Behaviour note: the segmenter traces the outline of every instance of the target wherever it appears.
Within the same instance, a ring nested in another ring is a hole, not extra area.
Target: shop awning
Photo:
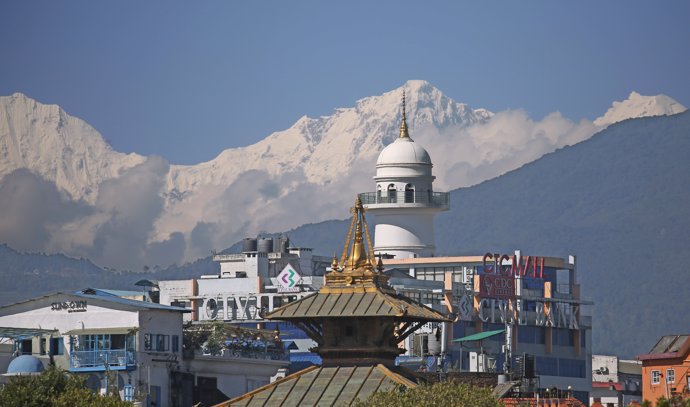
[[[0,327],[0,338],[4,338],[15,339],[21,338],[36,337],[40,336],[49,335],[58,331],[56,330],[43,329],[33,328],[27,328],[5,327]]]
[[[455,339],[451,342],[461,342],[481,340],[485,339],[489,337],[503,333],[506,329],[499,329],[501,330],[496,330],[476,333],[468,336],[462,337],[464,338]]]
[[[71,330],[63,333],[66,335],[79,335],[102,334],[127,334],[135,331],[138,327],[104,327],[102,328],[97,328],[75,329]]]

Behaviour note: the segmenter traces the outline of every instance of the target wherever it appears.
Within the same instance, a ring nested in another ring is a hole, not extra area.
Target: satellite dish
[[[206,313],[208,318],[211,319],[215,319],[217,316],[218,310],[217,303],[215,299],[209,299],[206,303]]]

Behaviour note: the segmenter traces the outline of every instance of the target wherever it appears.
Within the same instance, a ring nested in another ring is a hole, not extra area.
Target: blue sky
[[[44,103],[55,103],[91,124],[119,151],[159,155],[174,163],[191,164],[212,159],[223,149],[251,144],[277,130],[288,128],[302,115],[315,116],[330,114],[334,108],[352,106],[355,100],[399,87],[408,79],[426,79],[455,100],[495,111],[521,107],[537,120],[556,109],[572,120],[593,119],[604,113],[612,101],[625,99],[632,90],[648,95],[663,93],[690,107],[690,1],[649,2],[619,1],[446,2],[368,1],[327,2],[319,1],[228,1],[182,2],[5,1],[0,4],[0,96],[19,91]]]

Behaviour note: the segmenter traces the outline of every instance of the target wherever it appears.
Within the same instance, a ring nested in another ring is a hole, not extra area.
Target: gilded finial
[[[409,135],[406,120],[406,104],[405,91],[403,88],[402,103],[402,121],[400,127],[400,133],[399,138],[409,138]]]
[[[337,272],[339,271],[339,267],[337,258],[336,257],[335,252],[334,254],[331,265],[332,271]]]
[[[360,196],[356,196],[355,205],[351,208],[352,218],[343,250],[341,260],[334,256],[331,263],[332,272],[325,275],[325,283],[321,290],[323,292],[342,292],[342,290],[354,290],[358,292],[382,290],[393,290],[387,283],[389,277],[382,273],[383,265],[381,258],[378,265],[374,253],[368,226],[365,217],[365,209]]]

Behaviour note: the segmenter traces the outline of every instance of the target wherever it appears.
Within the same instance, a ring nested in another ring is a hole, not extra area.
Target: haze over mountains
[[[414,138],[427,148],[435,162],[436,189],[445,190],[476,184],[516,168],[558,148],[585,140],[607,123],[621,118],[674,113],[684,108],[666,96],[646,97],[633,94],[630,99],[615,106],[594,124],[586,120],[573,122],[556,113],[535,121],[519,110],[494,113],[455,102],[425,81],[409,81],[400,88],[384,94],[361,99],[351,108],[336,109],[332,115],[315,118],[302,117],[289,129],[274,133],[252,146],[225,150],[213,160],[193,166],[172,165],[161,158],[115,152],[92,127],[53,105],[44,105],[20,94],[0,98],[0,202],[6,214],[0,222],[0,241],[22,251],[57,253],[89,258],[98,265],[132,270],[193,260],[258,232],[287,230],[305,223],[343,217],[355,194],[373,188],[374,162],[380,150],[397,136],[402,88],[407,92],[409,126]]]
[[[451,192],[451,210],[438,216],[436,224],[438,255],[482,254],[487,251],[511,252],[520,248],[524,253],[554,256],[577,255],[584,297],[594,301],[594,351],[630,356],[648,350],[661,333],[680,333],[690,325],[687,275],[679,259],[690,257],[690,160],[690,113],[623,121],[592,136],[590,132],[600,128],[587,121],[575,123],[555,113],[535,122],[520,111],[492,113],[452,103],[428,83],[412,81],[405,84],[409,99],[412,137],[427,148],[433,158],[436,190],[461,188]],[[42,111],[55,109],[50,120],[37,119],[27,110],[23,119],[0,119],[0,146],[3,156],[0,185],[0,205],[5,213],[0,222],[0,238],[23,251],[62,251],[100,261],[129,251],[139,259],[154,259],[148,252],[158,249],[160,258],[168,258],[170,248],[151,239],[164,216],[176,222],[170,208],[217,206],[219,220],[198,220],[191,232],[178,231],[181,248],[199,236],[198,223],[207,224],[209,229],[241,217],[272,220],[271,216],[289,216],[294,226],[279,227],[279,222],[258,223],[265,230],[280,232],[310,221],[288,233],[293,241],[325,255],[339,250],[347,227],[342,221],[318,222],[333,211],[331,218],[345,218],[355,193],[373,189],[374,161],[381,147],[398,134],[400,90],[361,100],[354,109],[340,109],[332,116],[315,119],[303,118],[289,130],[272,135],[274,143],[261,142],[237,152],[228,150],[212,161],[195,166],[173,166],[158,158],[116,153],[104,143],[90,147],[97,157],[113,157],[114,163],[83,157],[65,129],[91,127],[70,123],[56,106],[47,108],[19,94],[9,97]],[[96,284],[129,289],[143,275],[102,270],[87,260],[75,260],[60,256],[25,255],[0,245],[0,304],[58,289]],[[633,93],[628,100],[616,104],[597,122],[602,126],[620,118],[676,113],[684,108],[665,96],[645,97]],[[209,272],[214,266],[208,258],[186,267],[152,267],[147,278],[180,278]],[[316,168],[331,160],[311,158],[303,149],[317,151],[325,142],[349,152],[332,157],[334,167],[326,175],[299,167]],[[227,169],[234,165],[257,166],[235,163],[251,156],[257,162],[264,153],[268,169],[251,169],[239,175]],[[60,246],[59,236],[90,232],[80,245]],[[33,137],[45,137],[44,157],[29,161],[27,148],[43,148]],[[59,172],[72,173],[73,193],[59,183]],[[289,210],[269,216],[261,213],[284,201]],[[215,200],[203,201],[205,191],[218,189]],[[204,250],[227,247],[245,235],[241,234],[224,246],[207,245]],[[6,97],[0,99],[5,118],[9,117]],[[272,193],[266,179],[294,184],[276,184]],[[21,123],[33,123],[33,131],[22,130]],[[312,183],[299,179],[311,171]],[[352,128],[364,135],[360,138],[350,136]],[[50,172],[51,159],[61,171]],[[21,158],[25,167],[9,166]],[[251,234],[249,224],[237,230]],[[380,140],[366,144],[373,133]],[[533,162],[546,151],[557,150]],[[446,105],[441,114],[432,109]],[[71,253],[59,247],[78,248]],[[223,219],[222,210],[233,212]]]

